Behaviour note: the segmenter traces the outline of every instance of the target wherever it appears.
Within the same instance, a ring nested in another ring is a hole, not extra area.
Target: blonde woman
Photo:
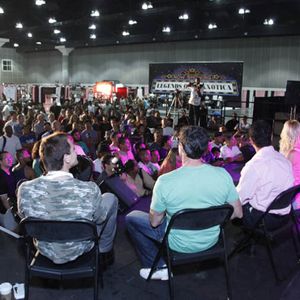
[[[290,160],[292,164],[294,179],[294,185],[300,184],[300,123],[296,120],[289,120],[285,122],[285,123],[281,132],[280,147],[280,152]],[[298,195],[295,200],[293,205],[294,209],[299,210],[300,208],[300,195]]]

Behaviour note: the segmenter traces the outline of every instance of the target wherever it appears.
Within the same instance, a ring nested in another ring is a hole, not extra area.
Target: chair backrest
[[[33,218],[26,218],[21,221],[20,225],[24,228],[25,238],[34,238],[40,241],[49,242],[78,242],[90,240],[97,243],[98,239],[97,229],[96,224],[88,220],[60,221],[62,220],[45,220]]]
[[[224,204],[224,205],[208,207],[209,208],[193,209],[184,209],[179,211],[173,215],[170,221],[167,229],[166,234],[168,234],[171,229],[190,230],[201,230],[209,228],[218,225],[222,228],[230,218],[233,212],[233,207],[228,204]]]
[[[276,210],[285,208],[292,204],[293,201],[295,197],[300,191],[300,185],[296,185],[280,193],[269,206],[266,212],[268,212],[271,210]]]

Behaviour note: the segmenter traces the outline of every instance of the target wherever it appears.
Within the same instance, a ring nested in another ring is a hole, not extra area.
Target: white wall
[[[148,84],[148,69],[149,63],[162,62],[201,61],[244,61],[244,78],[243,85],[250,87],[261,87],[284,88],[287,80],[300,80],[300,37],[283,37],[236,39],[197,41],[133,45],[118,45],[114,46],[76,49],[70,54],[69,61],[70,81],[74,83],[78,82],[91,83],[105,79],[116,79],[129,84]],[[46,82],[53,83],[57,81],[62,82],[61,65],[62,60],[60,52],[55,50],[46,52],[23,53],[23,76],[14,75],[11,79],[17,82],[23,77],[23,82]],[[2,82],[8,78],[3,78]]]
[[[12,61],[12,68],[13,66],[12,72],[3,72],[2,70],[2,66],[0,66],[0,83],[20,83],[24,82],[24,55],[22,54],[17,53],[15,49],[5,48],[0,48],[0,64],[3,58],[4,59],[11,59]]]

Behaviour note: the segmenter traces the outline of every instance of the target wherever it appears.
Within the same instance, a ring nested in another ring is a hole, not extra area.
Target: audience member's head
[[[125,137],[121,137],[118,139],[119,145],[119,149],[124,152],[127,152],[131,150],[131,145],[129,139]]]
[[[110,154],[110,150],[109,145],[108,143],[104,141],[104,142],[99,143],[98,147],[97,148],[96,153],[98,158],[102,158],[105,154]]]
[[[125,171],[129,176],[134,177],[137,175],[138,171],[138,166],[136,161],[131,159],[126,162],[124,167]]]
[[[300,133],[300,123],[296,120],[289,120],[284,123],[284,125],[280,135],[280,152],[286,156],[289,154],[289,153],[294,147],[297,141],[299,141]]]
[[[12,167],[13,163],[13,157],[10,153],[6,151],[2,151],[1,153],[0,151],[0,165],[1,169],[5,170],[6,169],[10,169]]]
[[[43,164],[47,172],[48,171],[55,171],[62,170],[64,167],[67,171],[78,163],[76,154],[74,148],[74,146],[66,133],[55,133],[42,139],[39,151],[40,157]]]
[[[220,149],[217,147],[213,147],[211,150],[211,152],[214,158],[215,159],[219,158],[220,154]]]
[[[39,150],[41,142],[41,140],[38,140],[38,141],[34,143],[31,154],[32,159],[38,159],[39,157]]]
[[[142,149],[139,153],[139,155],[140,161],[144,163],[144,164],[148,164],[150,162],[151,158],[150,150],[146,149]]]
[[[102,159],[102,162],[103,168],[108,175],[109,176],[113,175],[114,173],[114,169],[116,165],[116,161],[115,163],[114,160],[115,158],[117,161],[116,157],[110,154],[105,154]]]
[[[272,141],[271,142],[272,131],[271,127],[269,123],[263,120],[259,120],[255,122],[254,122],[250,128],[249,133],[249,134],[251,141],[256,148],[260,148],[264,147],[269,146],[271,145]]]
[[[208,145],[209,137],[205,129],[201,127],[195,126],[186,126],[181,129],[179,136],[179,150],[181,146],[183,148],[182,149],[187,157],[191,159],[200,159],[201,157],[207,149]],[[181,153],[180,149],[178,153]]]
[[[13,131],[12,126],[7,124],[6,126],[5,124],[4,131],[4,132],[7,137],[11,137],[13,135]]]
[[[31,161],[31,157],[30,152],[26,149],[21,149],[16,151],[16,158],[18,162],[22,165],[24,165],[29,162]]]
[[[154,163],[158,163],[160,160],[160,155],[158,150],[152,150],[151,153],[151,162]]]

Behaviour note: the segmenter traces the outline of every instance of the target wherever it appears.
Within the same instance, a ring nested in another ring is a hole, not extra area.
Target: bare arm
[[[237,201],[231,202],[229,204],[234,207],[232,208],[234,209],[233,213],[231,217],[231,219],[238,218],[242,218],[243,216],[243,212],[241,203],[239,199],[235,200]]]
[[[165,212],[157,212],[151,209],[150,210],[150,222],[153,227],[156,227],[160,225],[165,215]]]

